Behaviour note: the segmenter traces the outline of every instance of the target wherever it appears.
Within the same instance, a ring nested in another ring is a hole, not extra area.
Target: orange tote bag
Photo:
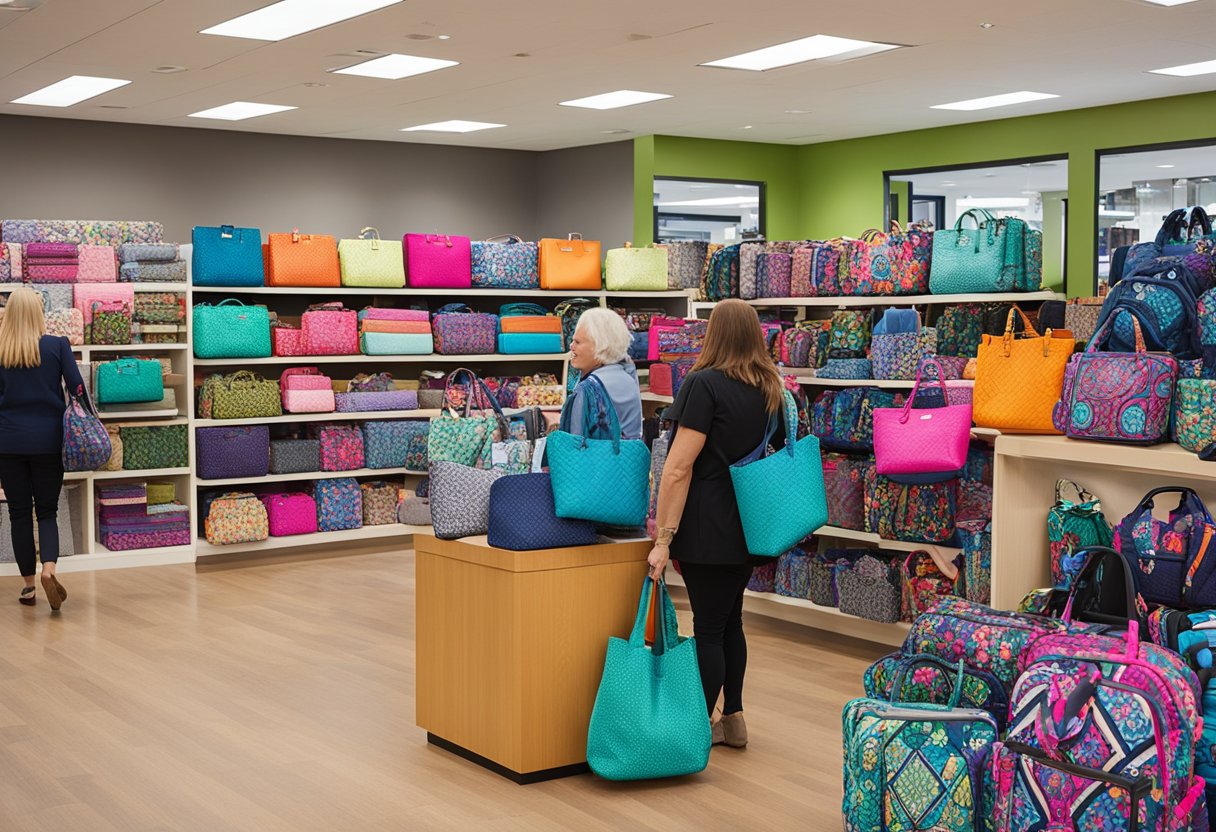
[[[266,286],[317,287],[339,287],[341,283],[340,262],[335,238],[329,235],[300,234],[297,228],[290,233],[274,233],[269,235],[266,262]]]
[[[599,241],[584,241],[580,234],[570,234],[566,240],[546,238],[539,241],[539,261],[540,285],[542,289],[572,290],[599,290],[602,286],[601,245]]]
[[[973,395],[973,417],[977,426],[997,429],[1007,433],[1058,434],[1052,422],[1052,412],[1061,395],[1065,368],[1075,348],[1075,341],[1071,333],[1065,330],[1051,331],[1039,335],[1024,312],[1015,306],[1010,312],[1003,336],[984,335],[977,356],[976,380]],[[1013,329],[1014,314],[1021,315],[1026,329],[1020,337],[1015,337]]]

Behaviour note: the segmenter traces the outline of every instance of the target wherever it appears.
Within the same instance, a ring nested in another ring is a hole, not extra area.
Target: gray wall
[[[511,232],[532,239],[578,230],[613,246],[628,238],[632,224],[632,142],[547,153],[304,137],[30,117],[0,116],[0,144],[6,152],[0,180],[0,218],[149,219],[164,222],[167,241],[188,242],[193,225],[233,224],[259,227],[266,233],[291,229],[351,238],[364,226],[376,226],[387,240],[407,232],[437,232],[482,237]]]

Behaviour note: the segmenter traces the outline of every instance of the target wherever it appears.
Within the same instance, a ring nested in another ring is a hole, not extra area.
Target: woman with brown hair
[[[676,424],[663,473],[657,507],[658,536],[649,558],[651,578],[660,579],[670,558],[678,559],[691,604],[698,659],[708,712],[712,715],[720,693],[724,696],[722,719],[713,725],[714,742],[741,748],[748,743],[741,699],[748,652],[742,626],[743,595],[755,564],[771,561],[748,554],[729,467],[749,454],[763,441],[770,414],[780,413],[783,403],[783,383],[767,350],[756,311],[741,300],[719,302],[710,317],[703,350],[666,416]],[[772,443],[776,448],[785,442],[780,421]]]

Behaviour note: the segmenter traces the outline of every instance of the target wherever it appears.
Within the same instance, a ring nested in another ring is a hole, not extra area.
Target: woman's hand
[[[648,576],[654,581],[658,581],[663,575],[670,558],[669,546],[655,544],[648,557],[648,563],[651,568]]]

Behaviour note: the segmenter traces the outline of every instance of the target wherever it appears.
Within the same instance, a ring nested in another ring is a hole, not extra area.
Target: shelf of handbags
[[[757,298],[746,302],[757,307],[817,307],[834,308],[879,307],[906,305],[940,305],[1000,302],[1026,304],[1063,299],[1062,294],[1047,289],[1030,292],[1006,292],[924,295],[842,296],[814,297]]]
[[[695,290],[618,291],[599,289],[523,289],[470,287],[466,288],[439,288],[435,289],[410,287],[394,288],[367,288],[336,286],[323,288],[326,295],[373,296],[388,298],[432,297],[450,298],[490,298],[513,297],[540,298],[564,298],[583,297],[602,300],[625,299],[675,299],[690,302],[695,296]],[[265,286],[247,287],[194,286],[193,291],[200,294],[234,294],[317,295],[318,287]]]

